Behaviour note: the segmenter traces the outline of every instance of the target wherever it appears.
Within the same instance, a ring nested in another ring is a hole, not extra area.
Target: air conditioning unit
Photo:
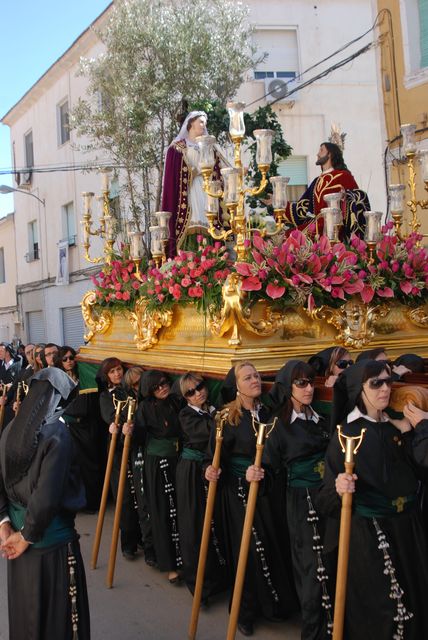
[[[265,78],[265,90],[266,98],[265,98],[268,103],[273,101],[290,102],[293,100],[291,99],[286,99],[289,91],[289,82],[279,78]]]

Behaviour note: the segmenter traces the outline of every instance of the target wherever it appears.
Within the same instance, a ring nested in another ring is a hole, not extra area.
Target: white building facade
[[[92,29],[88,29],[78,39],[1,120],[10,127],[14,167],[29,167],[21,175],[17,188],[30,191],[44,203],[23,193],[15,193],[17,300],[22,339],[27,342],[50,341],[77,347],[83,340],[83,324],[80,312],[80,300],[91,284],[89,274],[98,269],[85,262],[82,244],[81,213],[81,193],[85,191],[100,192],[101,178],[96,171],[84,172],[70,169],[90,161],[91,156],[76,149],[85,142],[67,129],[68,112],[85,93],[86,79],[77,76],[80,56],[93,57],[100,54],[102,46]],[[315,157],[320,143],[328,138],[332,123],[338,124],[347,135],[345,142],[345,159],[360,188],[368,191],[373,209],[383,210],[385,206],[382,160],[382,146],[375,52],[371,49],[348,64],[273,105],[284,130],[284,137],[293,148],[293,156],[282,165],[281,174],[291,176],[292,194],[297,197],[319,172],[315,164]],[[253,110],[269,101],[265,96],[272,82],[289,82],[292,89],[358,49],[357,44],[302,76],[302,72],[369,29],[373,21],[371,0],[332,0],[315,5],[313,0],[249,0],[251,22],[255,27],[255,43],[260,51],[266,51],[270,56],[246,79],[237,96]],[[68,239],[68,262],[69,284],[56,285],[59,264],[58,242]],[[99,29],[108,18],[108,8],[94,24]],[[95,238],[92,255],[100,255],[101,247]],[[370,34],[362,43],[366,43],[376,36]]]

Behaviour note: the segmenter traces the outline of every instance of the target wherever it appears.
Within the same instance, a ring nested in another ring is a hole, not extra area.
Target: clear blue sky
[[[2,117],[64,52],[72,43],[109,4],[111,0],[73,0],[69,2],[54,0],[22,0],[18,3],[11,0],[2,0],[0,14],[1,24],[0,49],[0,117]],[[10,168],[11,164],[9,136],[9,128],[0,124],[0,170]],[[0,217],[14,210],[12,196],[0,194]],[[0,175],[0,184],[12,185],[11,175]]]

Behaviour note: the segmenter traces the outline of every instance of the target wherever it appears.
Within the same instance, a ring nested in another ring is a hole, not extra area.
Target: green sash
[[[310,457],[295,461],[288,466],[287,471],[287,483],[289,487],[300,488],[304,488],[316,486],[320,484],[324,475],[324,453],[317,453]]]
[[[204,452],[200,451],[200,450],[184,447],[181,455],[182,459],[199,462],[202,462],[204,459]]]
[[[246,471],[247,469],[253,462],[251,458],[243,456],[232,456],[229,463],[229,469],[234,476],[239,477],[245,477]]]
[[[149,437],[146,449],[146,453],[149,455],[161,457],[172,457],[177,456],[178,450],[178,438],[157,438]]]
[[[354,495],[355,513],[361,516],[370,518],[375,517],[385,517],[396,516],[401,513],[406,512],[416,507],[417,503],[417,498],[416,494],[412,494],[405,496],[400,496],[396,498],[389,498],[378,492],[373,491],[356,492]]]
[[[67,515],[58,515],[53,518],[49,525],[45,530],[41,540],[31,545],[31,547],[36,549],[49,547],[64,542],[69,542],[73,540],[75,536],[74,521],[74,516],[71,514]],[[8,513],[14,529],[19,531],[23,528],[26,514],[26,508],[15,503],[9,503]]]

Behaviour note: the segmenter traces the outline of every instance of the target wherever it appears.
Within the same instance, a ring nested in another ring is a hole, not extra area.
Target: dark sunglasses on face
[[[169,386],[169,382],[165,379],[162,379],[158,384],[153,386],[152,389],[153,392],[159,391],[162,388],[166,386]]]
[[[393,382],[393,381],[392,377],[387,377],[383,378],[377,378],[369,379],[368,382],[368,387],[373,390],[377,390],[379,389],[385,384],[389,387],[391,387]]]
[[[34,354],[35,357],[40,356],[42,352],[40,351],[35,351]]]
[[[62,358],[62,362],[73,361],[75,360],[75,356],[71,355],[69,356],[65,356]]]
[[[190,398],[194,396],[196,392],[200,392],[205,386],[205,381],[202,381],[192,389],[187,390],[184,394],[185,399],[186,398]]]
[[[340,360],[336,362],[336,366],[341,369],[345,369],[353,364],[353,360],[351,359],[349,360]]]
[[[293,381],[293,384],[298,388],[305,388],[309,385],[314,387],[314,381],[313,379],[305,378],[298,378]]]

